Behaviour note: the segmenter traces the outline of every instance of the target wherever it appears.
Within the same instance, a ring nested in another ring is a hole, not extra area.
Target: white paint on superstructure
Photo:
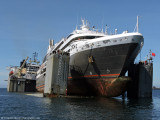
[[[143,38],[142,34],[141,34],[137,32],[132,33],[128,33],[128,31],[125,31],[121,34],[117,34],[117,28],[116,30],[116,34],[114,35],[109,35],[102,32],[100,32],[94,31],[89,29],[88,23],[83,20],[82,21],[81,29],[79,30],[75,30],[66,38],[62,38],[62,40],[55,44],[53,48],[49,47],[50,48],[47,53],[49,54],[50,53],[57,50],[62,50],[66,52],[70,52],[70,55],[76,54],[77,52],[86,51],[84,50],[94,49],[96,48],[109,46],[122,44],[133,43],[143,44]]]

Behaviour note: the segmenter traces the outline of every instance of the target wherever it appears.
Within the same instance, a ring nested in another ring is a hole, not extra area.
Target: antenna
[[[105,34],[108,35],[107,27],[107,23],[106,25]]]
[[[37,61],[38,53],[34,52],[36,53],[33,53],[33,60],[36,61]]]
[[[115,31],[115,35],[116,35],[118,30],[117,29],[116,27]]]
[[[103,29],[102,27],[101,33],[103,33]]]
[[[83,27],[85,24],[85,20],[81,18],[82,24]]]
[[[103,34],[103,25],[104,17],[103,15],[102,22],[102,31],[101,31]]]

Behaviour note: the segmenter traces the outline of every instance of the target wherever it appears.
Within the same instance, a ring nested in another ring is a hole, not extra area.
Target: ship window
[[[67,39],[73,35],[74,34],[70,34],[67,38]]]
[[[117,40],[113,40],[113,42],[117,42]]]
[[[98,38],[103,36],[80,36],[82,37],[77,37],[72,40],[76,40],[87,39],[93,39]]]
[[[87,47],[85,48],[89,48],[89,44],[84,45]]]
[[[103,43],[110,43],[112,41],[108,40],[104,40]]]

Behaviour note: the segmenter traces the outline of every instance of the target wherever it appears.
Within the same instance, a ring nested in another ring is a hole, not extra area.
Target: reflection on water
[[[39,104],[43,105],[43,108],[46,108],[44,116],[41,116],[41,118],[47,115],[51,117],[57,116],[55,118],[61,119],[65,118],[66,119],[91,119],[96,119],[94,120],[101,119],[107,119],[105,120],[112,119],[121,119],[125,120],[132,119],[138,120],[136,119],[149,119],[153,117],[152,113],[153,113],[152,109],[153,109],[152,99],[148,99],[130,100],[126,100],[111,98],[51,98],[46,98]]]
[[[125,120],[130,120],[155,119],[159,119],[160,117],[160,99],[159,101],[160,95],[160,91],[155,91],[159,93],[157,93],[156,94],[154,90],[153,95],[153,99],[141,99],[135,100],[137,99],[128,100],[127,97],[124,101],[120,98],[105,98],[101,97],[91,98],[39,98],[31,96],[26,96],[22,94],[12,93],[3,92],[3,95],[1,91],[0,94],[0,117],[8,116],[17,117],[38,117],[41,119],[50,120],[54,120],[58,119],[63,120],[67,119],[76,120],[90,119],[91,120],[108,120],[112,119]]]
[[[135,100],[137,99],[129,100],[128,100],[126,112],[130,113],[125,115],[127,116],[125,117],[128,117],[136,120],[138,119],[142,120],[140,119],[151,119],[152,117],[152,113],[153,105],[152,101],[153,102],[151,98],[147,98],[145,99],[141,99]]]

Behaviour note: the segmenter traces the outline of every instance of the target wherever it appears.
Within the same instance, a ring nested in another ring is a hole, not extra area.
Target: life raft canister
[[[9,75],[12,75],[13,73],[13,71],[10,71]]]

